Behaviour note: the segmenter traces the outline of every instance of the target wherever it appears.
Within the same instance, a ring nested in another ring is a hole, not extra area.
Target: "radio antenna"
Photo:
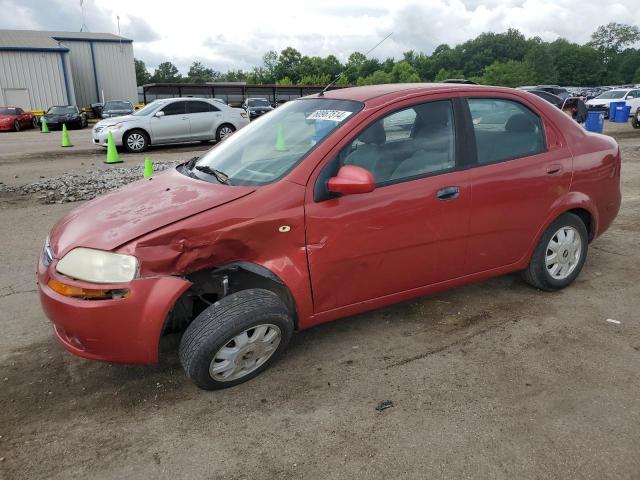
[[[350,67],[347,67],[327,85],[324,88],[319,94],[319,96],[323,96],[325,91],[333,85],[348,71]],[[392,31],[364,54],[365,57],[385,41],[394,33]]]

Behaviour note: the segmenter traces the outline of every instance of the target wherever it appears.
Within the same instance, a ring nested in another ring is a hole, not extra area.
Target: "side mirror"
[[[632,95],[629,95],[625,98],[629,99],[633,99],[636,98]]]
[[[371,172],[361,167],[353,165],[346,165],[341,167],[336,176],[329,179],[327,185],[330,192],[346,195],[353,194],[367,193],[375,190],[375,178]]]
[[[159,111],[155,113],[154,116],[159,118],[165,115],[164,111]]]

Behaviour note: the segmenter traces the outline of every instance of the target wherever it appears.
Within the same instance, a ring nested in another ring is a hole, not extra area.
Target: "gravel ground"
[[[607,130],[619,140],[623,153],[621,213],[609,231],[591,245],[583,273],[571,287],[556,293],[541,293],[523,284],[514,274],[312,328],[295,336],[285,356],[269,370],[245,385],[223,391],[203,392],[191,385],[178,364],[175,337],[165,338],[162,363],[155,367],[131,367],[91,362],[67,354],[52,338],[51,327],[40,308],[34,283],[34,264],[46,235],[56,221],[79,203],[42,204],[36,195],[0,194],[0,257],[0,406],[0,479],[252,479],[438,479],[638,479],[640,470],[640,269],[640,133],[627,126],[607,124]],[[84,175],[89,157],[75,156],[3,165],[3,182],[13,185],[40,181],[39,176],[59,177],[68,172]],[[153,161],[186,160],[193,152],[156,150]],[[127,168],[143,159],[127,157]]]
[[[49,204],[56,203],[66,203],[92,199],[101,194],[115,189],[142,178],[144,165],[136,165],[129,167],[111,167],[107,169],[98,170],[94,169],[86,170],[84,174],[68,172],[56,177],[48,178],[22,185],[13,186],[0,183],[0,193],[6,193],[30,196],[36,194],[36,198],[43,203]],[[175,166],[180,161],[171,161],[154,163],[154,171],[159,172]]]

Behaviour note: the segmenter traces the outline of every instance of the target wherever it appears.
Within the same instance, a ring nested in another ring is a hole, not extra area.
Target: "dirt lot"
[[[568,479],[639,478],[640,464],[640,133],[627,125],[606,125],[623,147],[623,207],[613,227],[590,247],[587,263],[575,285],[552,295],[526,287],[515,274],[321,326],[296,335],[286,356],[271,369],[247,384],[220,392],[200,392],[184,377],[175,352],[176,338],[167,338],[163,363],[157,367],[125,367],[87,361],[69,355],[53,340],[49,323],[41,311],[34,285],[34,265],[48,230],[76,204],[41,205],[34,199],[6,195],[0,199],[0,258],[0,479],[140,478],[274,479],[285,478],[485,478],[502,479],[557,478]],[[0,134],[2,182],[14,184],[75,170],[101,167],[102,151],[22,157],[24,146],[6,150],[9,134]],[[185,147],[153,151],[154,158],[189,158],[192,152]],[[375,408],[383,400],[392,400],[394,406],[379,413]],[[142,162],[142,157],[125,156],[126,163]]]

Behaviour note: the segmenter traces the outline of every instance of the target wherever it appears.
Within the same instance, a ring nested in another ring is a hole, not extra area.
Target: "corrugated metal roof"
[[[0,29],[0,49],[8,50],[11,49],[43,49],[66,50],[64,46],[64,41],[83,41],[132,42],[132,40],[109,33],[79,32],[43,31],[27,30],[4,30]]]

